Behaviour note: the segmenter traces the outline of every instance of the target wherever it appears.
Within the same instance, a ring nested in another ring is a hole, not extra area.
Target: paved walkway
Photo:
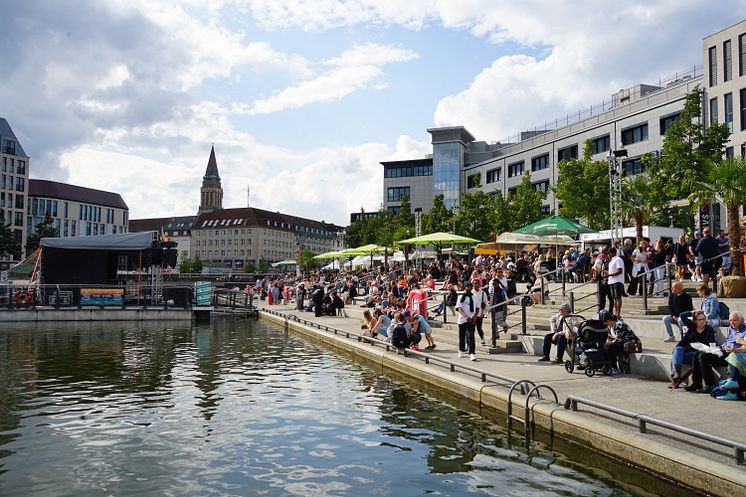
[[[746,402],[716,400],[707,395],[667,389],[667,383],[632,375],[597,376],[590,378],[581,373],[568,374],[562,366],[537,362],[536,356],[521,353],[488,355],[487,348],[478,346],[476,362],[457,358],[457,348],[453,339],[453,330],[436,328],[433,333],[438,347],[428,354],[459,362],[485,371],[517,379],[525,379],[549,385],[557,391],[561,403],[569,395],[577,396],[619,408],[653,417],[700,431],[746,444],[746,430],[742,429],[742,421],[746,413]],[[648,436],[662,442],[736,468],[732,449],[712,443],[691,438],[660,428],[649,428],[650,435],[639,434],[637,423],[632,420],[584,406],[579,406],[579,410],[594,418],[629,431],[630,435]],[[313,313],[298,311],[288,305],[273,305],[272,309],[323,325],[350,332],[356,335],[360,332],[360,321],[354,318],[332,317],[314,317]],[[457,382],[459,377],[474,374],[457,370],[453,373],[431,362],[431,367],[447,371]],[[411,357],[406,360],[418,361],[422,359]],[[265,302],[259,301],[260,308],[266,306]],[[739,466],[739,471],[746,471],[745,466]]]

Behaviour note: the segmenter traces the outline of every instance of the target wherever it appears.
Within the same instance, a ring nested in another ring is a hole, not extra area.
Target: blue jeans
[[[667,315],[662,318],[663,323],[665,327],[666,333],[668,337],[674,337],[672,325],[673,325],[674,321],[673,317],[671,315]],[[680,334],[680,338],[683,339],[683,328],[681,323],[676,319],[676,323],[679,329]]]
[[[673,348],[672,355],[672,364],[675,366],[680,366],[684,364],[692,365],[693,360],[695,351],[688,351],[683,348],[678,346]]]
[[[564,333],[561,333],[557,339],[557,360],[562,360],[567,343],[567,339]],[[551,349],[552,343],[552,338],[555,333],[549,333],[544,336],[543,349],[543,353],[544,357],[549,357]]]

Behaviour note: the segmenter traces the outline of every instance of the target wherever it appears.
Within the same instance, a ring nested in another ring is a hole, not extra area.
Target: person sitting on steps
[[[557,348],[557,355],[553,363],[560,364],[564,363],[563,357],[568,341],[572,339],[572,326],[576,324],[575,319],[571,317],[571,306],[567,303],[563,303],[559,308],[558,314],[554,315],[550,318],[550,332],[544,336],[543,347],[543,355],[538,362],[546,362],[550,361],[550,353],[552,344],[556,344]]]

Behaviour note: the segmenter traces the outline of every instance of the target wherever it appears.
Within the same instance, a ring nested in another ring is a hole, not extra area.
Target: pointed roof
[[[202,180],[211,180],[220,181],[220,177],[218,171],[214,148],[214,144],[213,144],[207,166],[206,173]]]

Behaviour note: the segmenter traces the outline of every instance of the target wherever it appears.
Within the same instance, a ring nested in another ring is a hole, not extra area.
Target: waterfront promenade
[[[262,312],[261,317],[285,324],[290,328],[316,338],[335,348],[347,351],[381,365],[383,372],[389,371],[404,375],[426,387],[434,387],[473,401],[482,412],[492,411],[499,417],[505,417],[510,382],[489,378],[483,383],[477,373],[432,362],[426,364],[422,356],[427,355],[448,360],[487,373],[551,386],[558,394],[560,406],[548,401],[530,401],[530,409],[535,425],[609,455],[644,467],[690,486],[715,495],[746,495],[746,466],[735,463],[734,449],[648,424],[646,435],[639,432],[638,421],[580,404],[576,413],[560,405],[571,395],[735,441],[746,445],[746,430],[741,429],[746,402],[718,401],[707,395],[667,389],[667,383],[636,375],[622,375],[586,377],[582,372],[567,373],[563,366],[537,362],[536,356],[523,353],[489,354],[487,347],[478,346],[476,362],[457,358],[457,332],[454,324],[433,329],[437,347],[434,351],[405,357],[382,347],[360,342],[357,338],[360,332],[359,308],[347,308],[349,317],[314,317],[313,313],[299,311],[290,305],[272,305],[272,314]],[[513,394],[514,413],[523,418],[525,397]],[[351,338],[296,321],[297,319],[349,333]],[[522,422],[513,422],[514,429],[523,430]],[[552,398],[548,391],[542,391],[543,398]],[[258,301],[260,309],[266,308],[266,302]]]

